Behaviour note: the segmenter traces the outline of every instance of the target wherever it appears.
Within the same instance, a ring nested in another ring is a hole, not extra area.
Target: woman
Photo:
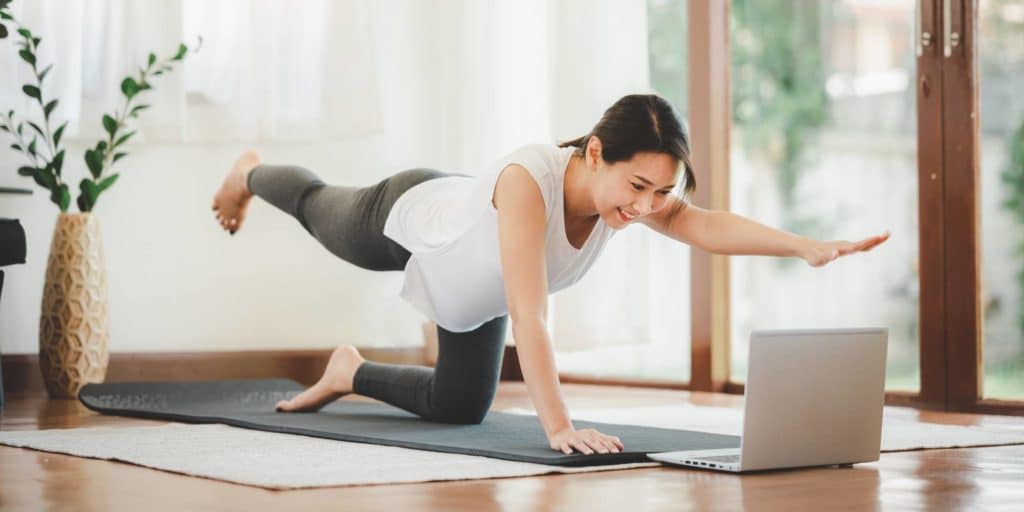
[[[637,221],[664,235],[717,253],[798,256],[817,267],[846,254],[871,249],[888,238],[888,233],[853,243],[844,241],[820,242],[772,229],[732,213],[703,210],[684,199],[695,187],[688,137],[670,103],[655,95],[628,95],[609,108],[588,135],[557,145],[525,145],[489,167],[478,177],[420,168],[402,171],[366,188],[327,185],[304,167],[263,165],[252,150],[241,155],[212,201],[219,221],[232,235],[241,227],[251,196],[256,195],[295,217],[303,227],[336,256],[368,270],[405,270],[402,296],[437,323],[439,350],[435,368],[367,362],[351,344],[339,347],[332,354],[323,377],[309,389],[275,406],[280,411],[313,411],[351,392],[378,399],[436,422],[480,423],[485,416],[496,393],[509,317],[524,379],[551,448],[566,453],[617,452],[625,448],[620,439],[592,429],[574,430],[560,391],[551,342],[545,325],[548,295],[581,279],[615,231]],[[686,194],[672,195],[682,176]]]

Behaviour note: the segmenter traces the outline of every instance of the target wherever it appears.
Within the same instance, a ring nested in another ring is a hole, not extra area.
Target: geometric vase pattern
[[[90,382],[104,382],[109,359],[107,348],[109,329],[107,301],[107,283],[98,218],[87,212],[83,213],[60,213],[54,229],[46,271],[40,318],[39,360],[43,379],[50,397],[57,398],[76,398],[81,387]]]

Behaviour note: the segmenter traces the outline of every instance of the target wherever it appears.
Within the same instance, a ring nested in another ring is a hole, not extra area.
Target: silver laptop
[[[860,328],[851,329],[761,330],[752,332],[750,341],[743,430],[740,448],[665,452],[648,454],[649,459],[675,465],[735,472],[828,465],[847,465],[878,460],[880,451],[888,328]]]

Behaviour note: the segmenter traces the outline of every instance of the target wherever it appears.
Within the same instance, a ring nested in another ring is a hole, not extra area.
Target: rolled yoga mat
[[[451,424],[428,421],[410,412],[382,403],[371,403],[340,400],[327,405],[316,412],[276,412],[275,405],[279,400],[289,399],[305,389],[299,382],[286,379],[242,380],[181,382],[121,382],[84,385],[78,397],[87,408],[106,414],[192,423],[220,423],[244,428],[340,440],[490,457],[516,461],[565,466],[588,466],[650,461],[646,453],[694,449],[739,448],[740,438],[736,436],[681,430],[573,420],[575,429],[594,428],[606,434],[619,437],[626,449],[620,453],[566,454],[552,449],[536,416],[490,411],[481,424]]]

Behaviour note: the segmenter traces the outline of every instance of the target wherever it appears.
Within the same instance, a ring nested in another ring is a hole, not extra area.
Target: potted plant
[[[14,33],[21,37],[17,44],[19,57],[31,68],[34,82],[22,86],[22,91],[38,105],[41,115],[34,120],[10,110],[0,113],[0,129],[13,138],[10,148],[25,155],[28,164],[17,168],[18,175],[29,177],[49,192],[49,198],[60,209],[53,233],[46,270],[40,320],[39,359],[44,382],[51,397],[75,398],[83,384],[104,381],[109,358],[107,350],[108,333],[107,284],[98,218],[91,214],[100,196],[117,181],[118,174],[110,172],[113,166],[127,155],[123,145],[137,132],[129,130],[128,121],[150,106],[137,102],[142,94],[152,88],[151,78],[173,70],[173,63],[184,60],[190,49],[181,43],[174,54],[163,59],[150,52],[146,65],[120,82],[123,104],[111,114],[104,114],[101,121],[107,137],[84,152],[83,158],[90,175],[78,181],[77,213],[68,212],[71,201],[70,180],[62,174],[65,152],[60,144],[67,122],[51,130],[51,117],[58,105],[58,99],[45,100],[42,86],[53,65],[42,67],[37,58],[41,39],[16,20],[8,8],[11,0],[0,0],[0,40]],[[200,37],[193,51],[198,51],[202,41]]]

